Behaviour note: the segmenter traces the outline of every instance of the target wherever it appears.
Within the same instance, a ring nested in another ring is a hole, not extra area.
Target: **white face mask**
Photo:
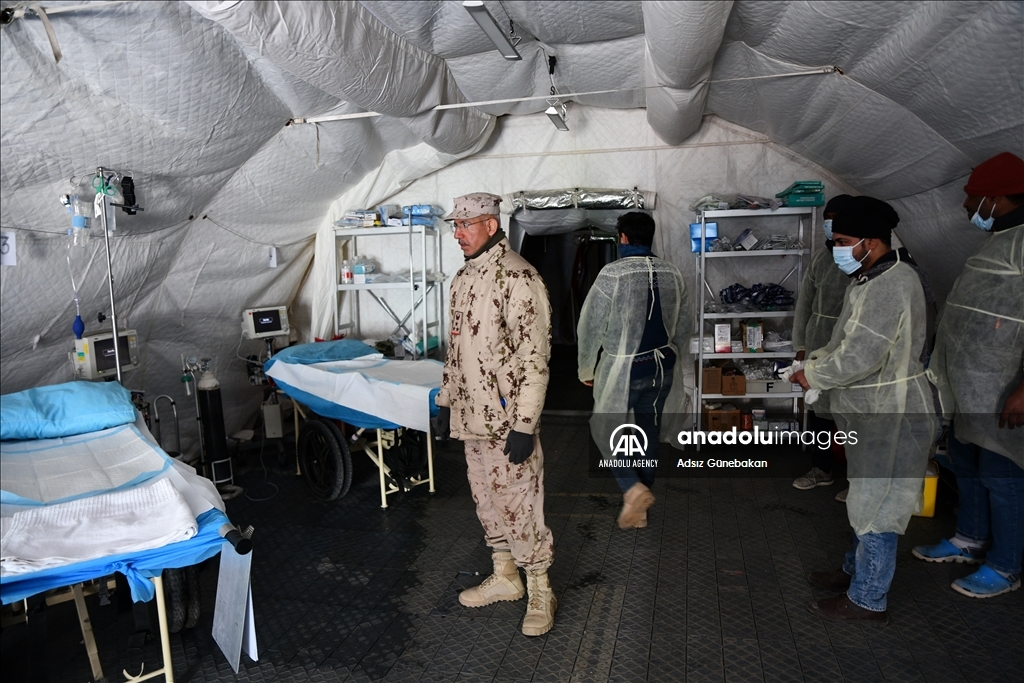
[[[984,231],[991,231],[995,219],[994,215],[995,205],[994,201],[988,218],[982,219],[980,214],[980,210],[985,200],[984,196],[977,209],[971,219],[971,223],[976,227]]]
[[[833,240],[832,227],[833,219],[825,219],[823,222],[823,229],[827,240]]]

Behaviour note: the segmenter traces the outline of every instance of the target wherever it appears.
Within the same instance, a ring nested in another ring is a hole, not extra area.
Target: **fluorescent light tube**
[[[560,111],[554,106],[549,106],[545,113],[556,127],[559,131],[568,131],[569,129]]]
[[[463,6],[506,60],[522,60],[521,56],[497,22],[484,5],[482,0],[464,0]]]

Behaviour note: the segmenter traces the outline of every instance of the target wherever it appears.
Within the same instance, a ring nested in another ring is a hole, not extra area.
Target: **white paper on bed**
[[[167,478],[184,498],[197,518],[202,514],[215,507],[223,512],[226,508],[224,501],[212,481],[198,474],[195,468],[179,460],[168,457],[172,466],[154,478]],[[159,449],[158,443],[149,430],[141,414],[136,411],[137,417],[135,425],[144,438]]]
[[[197,532],[197,522],[187,503],[168,479],[156,479],[134,488],[47,506],[28,508],[2,520],[0,551],[0,575],[6,576],[51,568],[112,555],[152,549],[192,538]]]
[[[268,372],[271,377],[324,400],[406,427],[426,432],[429,428],[430,392],[440,386],[443,373],[443,364],[433,360],[406,361],[372,360],[336,361],[306,365],[282,363],[275,363]]]
[[[149,473],[156,473],[168,468],[170,459],[147,442],[132,424],[91,433],[62,438],[0,443],[0,484],[4,492],[38,503],[47,503],[114,489]]]

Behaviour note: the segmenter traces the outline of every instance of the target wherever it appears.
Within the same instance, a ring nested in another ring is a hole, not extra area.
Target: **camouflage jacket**
[[[454,277],[450,292],[450,323],[448,348],[441,388],[436,400],[438,406],[451,406],[451,437],[462,440],[504,440],[510,430],[531,434],[537,433],[549,378],[548,364],[551,344],[550,305],[547,290],[538,272],[524,259],[512,250],[507,239],[502,239],[498,244],[465,264]]]

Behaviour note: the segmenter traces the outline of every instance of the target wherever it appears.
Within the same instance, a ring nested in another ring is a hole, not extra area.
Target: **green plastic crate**
[[[824,186],[821,181],[796,181],[785,190],[775,195],[776,198],[780,198],[785,197],[791,194],[814,194],[823,192]]]
[[[823,206],[825,203],[824,193],[815,193],[811,194],[789,194],[783,199],[785,206],[792,207]]]

